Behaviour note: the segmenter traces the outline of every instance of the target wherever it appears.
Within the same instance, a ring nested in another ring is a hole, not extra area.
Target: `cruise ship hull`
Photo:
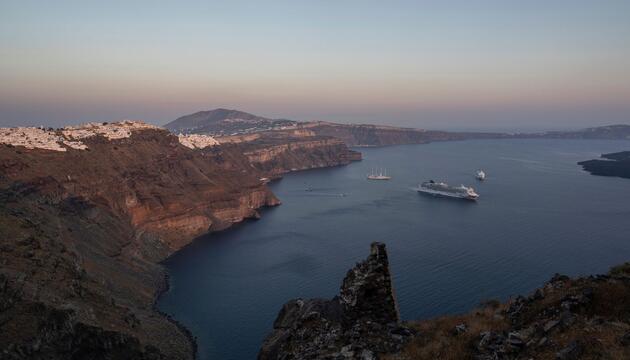
[[[436,190],[419,187],[419,188],[415,189],[420,193],[429,194],[429,195],[445,197],[453,198],[462,199],[473,201],[476,201],[478,197],[476,196],[471,196],[467,194],[461,193],[457,193],[447,192]]]

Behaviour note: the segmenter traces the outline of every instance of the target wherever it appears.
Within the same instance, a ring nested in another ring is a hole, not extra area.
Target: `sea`
[[[370,242],[386,242],[399,306],[403,320],[419,320],[442,315],[467,312],[483,301],[491,299],[506,300],[515,295],[530,293],[557,273],[573,276],[603,273],[613,266],[630,260],[630,179],[595,176],[583,171],[577,162],[599,157],[603,153],[630,150],[630,141],[589,140],[511,139],[507,140],[475,140],[357,149],[363,153],[363,160],[344,166],[291,173],[269,185],[283,205],[261,211],[262,219],[245,221],[228,230],[201,237],[164,262],[170,274],[171,289],[160,298],[158,306],[188,328],[197,339],[199,359],[254,359],[264,338],[272,329],[272,324],[283,304],[291,298],[331,298],[337,294],[342,280],[349,269],[368,255]],[[480,196],[478,201],[434,197],[414,191],[418,183],[433,179],[451,184],[472,186]],[[393,178],[388,181],[367,181],[366,174],[382,167]],[[488,177],[482,182],[474,178],[477,169],[484,169]]]

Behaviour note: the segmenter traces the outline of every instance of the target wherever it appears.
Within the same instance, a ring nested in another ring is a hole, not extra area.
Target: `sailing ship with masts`
[[[371,173],[367,175],[367,179],[370,180],[390,180],[392,177],[387,175],[387,170],[380,169],[377,174],[375,171],[375,169],[372,169]]]

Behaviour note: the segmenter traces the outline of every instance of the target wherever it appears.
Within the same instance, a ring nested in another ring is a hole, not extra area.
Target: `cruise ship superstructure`
[[[421,183],[416,190],[419,192],[433,195],[465,199],[470,200],[477,200],[479,196],[472,187],[467,187],[463,185],[456,187],[450,186],[443,182],[436,182],[432,180],[425,182]]]

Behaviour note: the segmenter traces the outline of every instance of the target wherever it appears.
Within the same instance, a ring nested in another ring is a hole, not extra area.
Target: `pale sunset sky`
[[[258,1],[65,1],[0,0],[0,126],[36,125],[57,126],[81,122],[138,119],[161,125],[182,115],[218,107],[233,108],[269,117],[346,122],[378,123],[436,129],[486,129],[537,130],[575,128],[614,123],[630,123],[630,1],[599,0],[513,1],[509,0],[415,1],[324,0]]]

